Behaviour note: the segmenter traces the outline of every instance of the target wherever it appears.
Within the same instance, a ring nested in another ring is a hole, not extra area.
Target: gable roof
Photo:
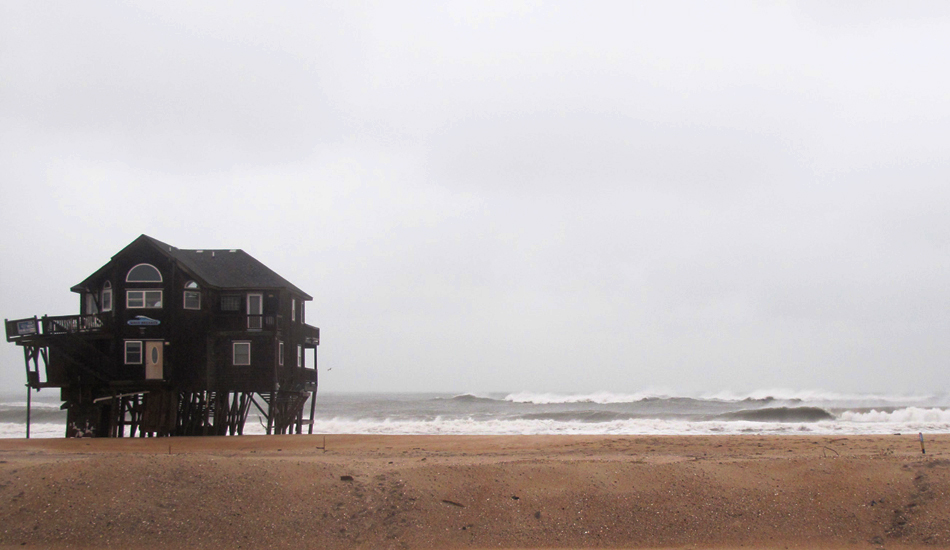
[[[255,258],[240,249],[197,249],[193,250],[179,249],[143,234],[111,258],[114,260],[126,250],[143,242],[152,246],[173,260],[183,269],[209,286],[221,289],[249,289],[286,288],[306,299],[312,301],[312,297],[285,279]],[[88,283],[107,268],[108,264],[70,290],[81,293]]]

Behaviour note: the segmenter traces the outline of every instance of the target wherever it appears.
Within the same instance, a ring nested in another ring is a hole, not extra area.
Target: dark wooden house
[[[108,263],[70,289],[81,297],[79,315],[6,320],[7,340],[24,348],[28,391],[59,387],[67,414],[67,436],[140,436],[241,434],[252,406],[266,419],[266,433],[301,433],[306,424],[311,434],[317,379],[316,363],[319,329],[305,323],[305,303],[313,298],[242,250],[182,250],[142,235],[115,255]],[[308,400],[310,419],[303,418]]]

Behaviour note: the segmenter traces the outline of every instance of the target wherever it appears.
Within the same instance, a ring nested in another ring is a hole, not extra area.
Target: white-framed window
[[[278,365],[283,366],[284,364],[284,342],[279,342],[278,345]]]
[[[127,290],[127,303],[126,308],[131,309],[156,308],[163,308],[162,304],[163,290]]]
[[[125,341],[124,360],[124,364],[143,364],[143,341]]]
[[[157,268],[150,264],[144,263],[135,266],[129,271],[126,278],[126,282],[146,282],[151,283],[163,281],[161,274]]]
[[[300,368],[304,367],[304,357],[302,345],[297,344],[297,367],[301,367]]]
[[[101,309],[103,312],[112,311],[112,299],[113,295],[112,286],[110,281],[106,281],[103,285],[101,296]]]
[[[251,343],[246,341],[232,343],[233,366],[249,366],[251,363]]]
[[[184,309],[195,310],[201,310],[201,296],[200,292],[194,291],[184,291],[184,301],[183,305]]]
[[[292,321],[296,321],[296,299],[292,299],[291,318]]]
[[[199,285],[194,281],[190,281],[185,284],[185,289],[183,297],[183,308],[191,310],[201,310],[201,295],[199,289]]]
[[[249,293],[247,296],[247,328],[256,330],[262,328],[263,318],[263,295],[259,293]]]

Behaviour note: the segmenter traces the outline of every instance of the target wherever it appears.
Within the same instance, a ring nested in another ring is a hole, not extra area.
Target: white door
[[[158,341],[145,341],[146,373],[146,380],[159,380],[163,379],[163,352],[164,342]]]

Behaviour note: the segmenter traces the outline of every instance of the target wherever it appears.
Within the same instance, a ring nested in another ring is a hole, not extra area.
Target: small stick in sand
[[[836,457],[841,455],[835,449],[825,446],[823,446],[823,457],[826,457],[827,455],[825,451],[826,450],[830,451],[835,453]]]
[[[922,432],[919,433],[919,437],[921,448],[922,455],[923,454],[925,454],[925,451],[924,440]]]

